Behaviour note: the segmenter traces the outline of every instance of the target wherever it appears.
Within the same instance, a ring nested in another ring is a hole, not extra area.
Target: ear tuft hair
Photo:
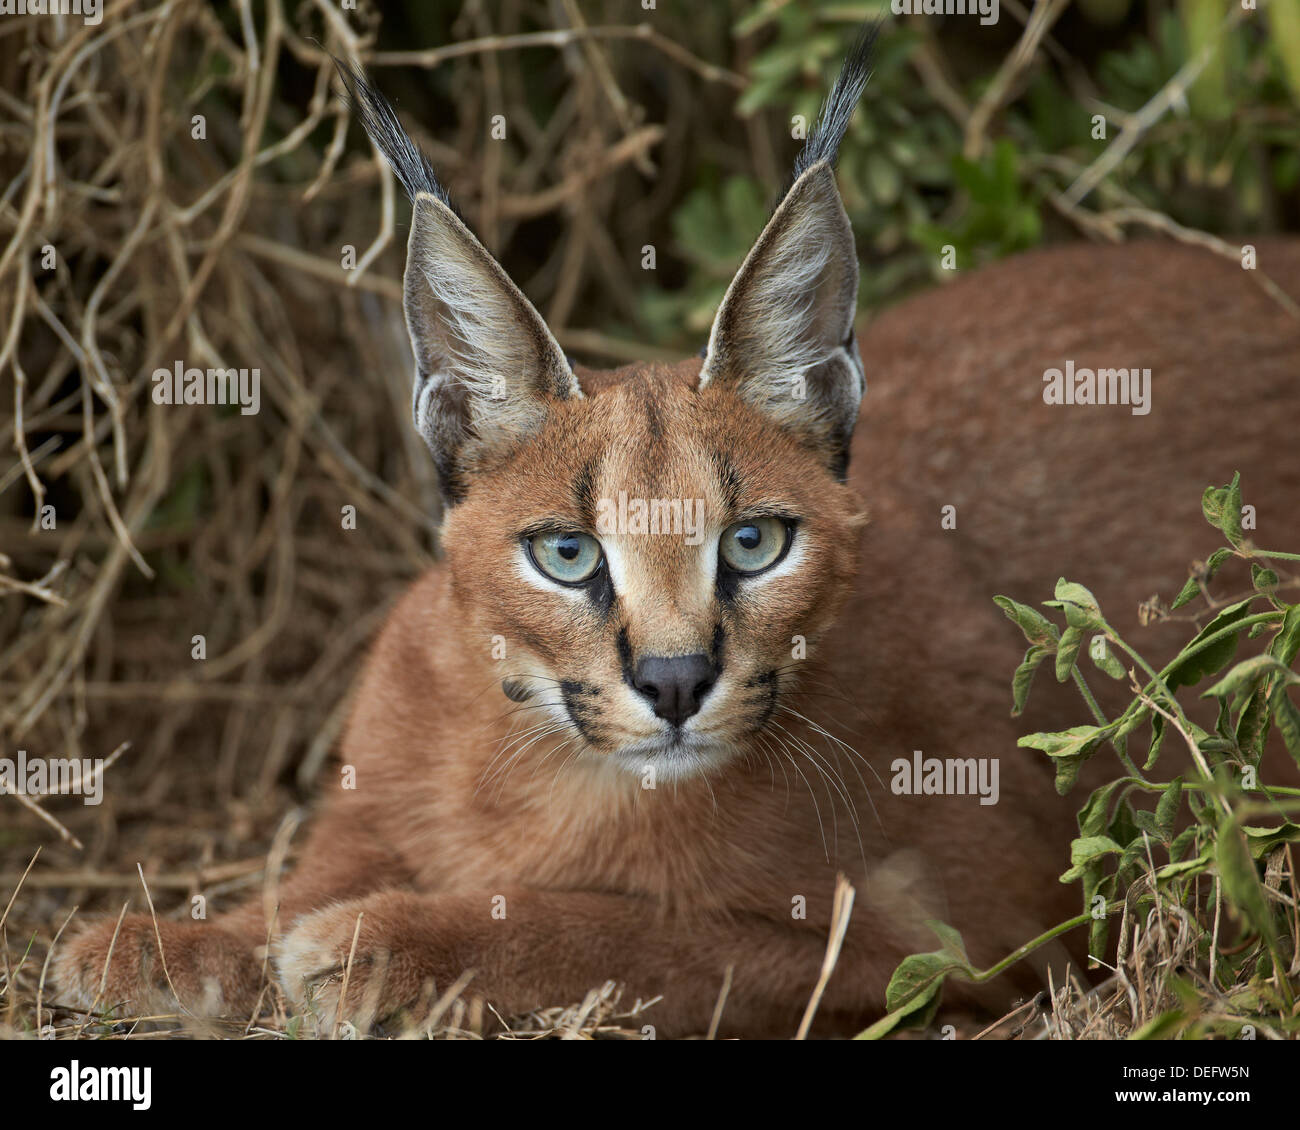
[[[877,19],[863,24],[820,111],[816,124],[796,159],[791,177],[777,201],[778,206],[795,182],[810,168],[823,161],[834,167],[840,145],[848,127],[852,115],[871,75],[871,62],[876,40],[884,21]]]
[[[438,181],[427,156],[402,128],[390,103],[369,81],[364,70],[335,56],[334,60],[345,89],[346,102],[360,122],[371,140],[382,153],[412,201],[421,193],[430,194],[445,204],[449,203],[446,191]]]

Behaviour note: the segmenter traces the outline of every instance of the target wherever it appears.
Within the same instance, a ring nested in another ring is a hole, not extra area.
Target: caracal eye
[[[603,552],[598,541],[587,534],[572,532],[545,532],[528,537],[527,544],[532,562],[542,573],[563,584],[578,585],[590,579],[603,563]]]
[[[791,538],[790,528],[785,521],[774,517],[761,517],[734,523],[723,534],[718,547],[723,564],[732,571],[743,574],[756,574],[772,567],[782,558]]]

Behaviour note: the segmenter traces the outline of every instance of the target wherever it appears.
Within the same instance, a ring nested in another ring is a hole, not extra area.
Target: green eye
[[[787,522],[775,517],[760,517],[732,524],[723,534],[719,546],[720,556],[725,566],[738,574],[755,574],[765,571],[782,559],[791,541],[791,532]]]
[[[603,563],[603,555],[599,542],[588,534],[567,532],[547,532],[534,535],[526,539],[530,556],[534,564],[542,573],[563,584],[578,585],[590,579]]]

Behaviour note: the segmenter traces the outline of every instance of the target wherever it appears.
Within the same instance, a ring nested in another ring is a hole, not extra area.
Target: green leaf
[[[1156,874],[1157,880],[1160,881],[1182,875],[1204,871],[1209,866],[1210,858],[1208,851],[1196,857],[1181,861],[1168,864],[1160,868]]]
[[[1151,712],[1148,706],[1142,704],[1133,706],[1111,724],[1115,726],[1111,739],[1117,741],[1127,736],[1148,720]]]
[[[1096,748],[1104,738],[1104,732],[1101,728],[1091,725],[1081,725],[1059,732],[1040,732],[1022,736],[1016,744],[1021,747],[1039,749],[1053,757],[1071,757]]]
[[[1089,924],[1089,932],[1088,955],[1101,959],[1106,955],[1110,928],[1110,918],[1106,914],[1099,918],[1091,918]],[[1084,905],[1090,910],[1094,897],[1102,892],[1101,887],[1110,883],[1112,877],[1100,875],[1100,867],[1096,867],[1085,877],[1084,892]]]
[[[1218,829],[1215,848],[1215,863],[1225,894],[1230,902],[1253,927],[1270,943],[1275,939],[1276,929],[1251,853],[1241,829],[1234,820],[1228,820]]]
[[[939,952],[945,953],[962,962],[969,965],[969,960],[961,933],[955,928],[939,920],[928,919],[924,922],[940,940],[941,948]]]
[[[1285,666],[1269,654],[1261,654],[1236,664],[1226,675],[1201,694],[1201,698],[1214,697],[1225,699],[1232,695],[1244,697],[1254,691],[1263,681],[1276,672],[1281,672],[1284,682],[1300,682],[1300,677],[1296,676]]]
[[[1198,633],[1182,651],[1165,677],[1166,684],[1171,692],[1182,686],[1192,686],[1210,674],[1216,673],[1230,663],[1236,650],[1238,642],[1237,634],[1230,634],[1194,655],[1188,654],[1194,647],[1219,631],[1246,617],[1253,596],[1225,608]]]
[[[1041,749],[1056,761],[1056,775],[1055,786],[1059,795],[1065,795],[1075,783],[1082,765],[1094,753],[1106,736],[1107,731],[1095,726],[1077,726],[1059,733],[1037,733],[1024,736],[1017,741],[1020,747]]]
[[[1146,836],[1163,842],[1156,825],[1155,816],[1153,812],[1144,809],[1133,812],[1135,824],[1140,834],[1144,832]],[[1125,848],[1126,852],[1134,847],[1136,839]]]
[[[1076,838],[1071,845],[1071,862],[1076,865],[1087,862],[1097,856],[1120,851],[1120,846],[1107,836],[1099,835]]]
[[[1235,739],[1235,735],[1231,725],[1231,708],[1228,698],[1221,698],[1219,702],[1219,709],[1215,729],[1226,744],[1226,748],[1230,750]]]
[[[1056,770],[1054,781],[1054,786],[1058,795],[1065,796],[1075,785],[1086,757],[1071,757],[1058,759],[1055,764]]]
[[[1252,562],[1251,569],[1252,583],[1257,590],[1263,593],[1270,593],[1276,588],[1279,582],[1278,574],[1274,570],[1262,567]]]
[[[1061,875],[1059,881],[1063,883],[1071,883],[1083,876],[1089,863],[1105,855],[1122,852],[1122,847],[1107,836],[1098,836],[1077,837],[1071,844],[1071,868]]]
[[[1261,756],[1269,725],[1268,698],[1265,687],[1260,686],[1253,693],[1240,711],[1234,736],[1238,748],[1248,756],[1257,759]]]
[[[889,1011],[902,1011],[911,1012],[923,1007],[937,996],[948,973],[961,968],[961,964],[948,954],[936,952],[910,955],[901,962],[890,979],[886,992],[886,1006]]]
[[[1148,853],[1146,840],[1138,835],[1125,848],[1116,869],[1116,877],[1125,876],[1127,872],[1134,871],[1139,865],[1139,861],[1146,862]],[[1129,874],[1128,878],[1131,883],[1133,876]]]
[[[1168,843],[1173,835],[1173,830],[1181,800],[1183,785],[1183,779],[1180,775],[1163,791],[1155,811],[1155,824],[1161,840]]]
[[[1059,633],[1055,625],[1035,609],[1004,596],[996,596],[992,599],[1003,610],[1007,617],[1018,625],[1031,644],[1047,645],[1055,642],[1059,637]]]
[[[1065,611],[1068,625],[1081,631],[1103,628],[1104,624],[1098,603],[1094,595],[1085,586],[1066,581],[1063,577],[1058,580],[1055,590],[1055,600],[1044,602],[1047,607],[1059,608]]]
[[[1198,829],[1198,825],[1191,825],[1178,834],[1168,848],[1169,857],[1171,862],[1177,862],[1185,850],[1194,842]]]
[[[1083,636],[1080,628],[1071,625],[1063,633],[1057,648],[1055,664],[1055,672],[1058,682],[1064,683],[1070,678],[1070,674],[1074,667],[1078,651],[1081,645]]]
[[[1099,835],[1107,825],[1110,803],[1117,789],[1128,783],[1121,778],[1095,789],[1076,816],[1081,837],[1090,837]]]
[[[1270,643],[1268,650],[1279,662],[1289,667],[1300,652],[1300,604],[1287,606],[1279,633]]]
[[[1129,798],[1125,795],[1116,806],[1105,834],[1116,843],[1122,846],[1126,846],[1141,838],[1137,817]]]
[[[1012,686],[1013,696],[1012,717],[1018,716],[1022,713],[1037,669],[1045,657],[1051,653],[1051,649],[1040,645],[1034,645],[1027,650],[1023,660],[1014,673]]]
[[[1092,637],[1089,646],[1089,656],[1097,667],[1112,678],[1118,680],[1124,678],[1125,671],[1122,663],[1110,647],[1107,637],[1103,634],[1097,634]]]
[[[1214,578],[1224,562],[1234,555],[1234,550],[1227,547],[1221,547],[1213,552],[1207,561],[1205,567],[1205,578],[1207,582]]]
[[[871,1040],[880,1039],[905,1021],[910,1026],[928,1024],[939,1004],[941,991],[945,978],[955,972],[973,978],[975,971],[964,958],[964,951],[959,934],[950,928],[940,931],[941,923],[929,922],[946,947],[955,947],[963,956],[955,956],[949,949],[939,952],[910,955],[901,962],[892,975],[886,990],[887,1015],[858,1035],[856,1039]]]
[[[1288,752],[1300,763],[1300,712],[1288,696],[1285,683],[1279,683],[1272,691],[1270,697],[1270,708],[1274,722],[1282,736]]]
[[[1225,487],[1217,488],[1206,488],[1202,498],[1203,513],[1209,524],[1223,532],[1232,545],[1237,546],[1242,541],[1241,518],[1242,505],[1239,484],[1240,472],[1234,474],[1232,482]]]
[[[1153,768],[1158,758],[1166,733],[1165,720],[1162,715],[1153,714],[1151,720],[1152,732],[1153,736],[1147,759],[1143,767],[1145,771]]]
[[[1252,857],[1258,861],[1280,844],[1287,843],[1300,842],[1300,825],[1288,821],[1276,827],[1243,826],[1241,830],[1246,838],[1248,848]]]
[[[1176,610],[1191,602],[1201,591],[1201,587],[1196,576],[1189,576],[1184,585],[1172,603],[1171,610]]]

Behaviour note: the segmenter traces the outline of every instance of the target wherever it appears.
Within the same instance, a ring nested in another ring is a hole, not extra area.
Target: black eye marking
[[[610,571],[603,563],[588,583],[587,591],[591,601],[602,619],[608,617],[613,604],[614,592]]]
[[[623,677],[628,686],[635,687],[633,674],[632,651],[625,626],[619,630],[616,643],[619,659]]]
[[[596,710],[595,704],[581,701],[577,696],[581,694],[588,694],[594,697],[599,693],[598,689],[586,684],[567,680],[560,683],[562,699],[568,717],[581,736],[588,742],[595,741],[600,726],[598,722],[593,722],[593,714]]]
[[[725,639],[725,630],[722,623],[718,622],[715,627],[710,646],[710,659],[716,671],[721,671],[723,663],[722,649]]]

